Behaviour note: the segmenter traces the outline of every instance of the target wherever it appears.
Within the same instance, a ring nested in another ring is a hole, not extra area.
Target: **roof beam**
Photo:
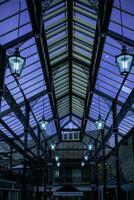
[[[104,98],[112,102],[114,101],[114,98],[110,96],[109,95],[102,92],[96,89],[93,91],[98,95],[99,95],[103,98]],[[120,102],[122,101],[117,100],[116,103],[121,106],[123,106],[124,103]],[[129,109],[134,112],[134,108],[132,107]]]
[[[74,113],[70,113],[73,114],[71,115],[79,119],[80,120],[82,120],[82,118],[81,118],[75,114]],[[86,120],[87,122],[87,119],[95,123],[95,119],[94,119],[90,117],[89,116]],[[66,115],[59,119],[64,119],[62,118],[66,117],[70,115],[68,114]],[[106,128],[108,129],[111,128],[107,126]],[[121,137],[123,136],[119,133],[119,134]],[[84,134],[86,134],[85,131]],[[95,138],[94,137],[94,139],[95,139]]]
[[[80,96],[77,94],[73,92],[72,91],[72,96],[74,96],[82,100],[83,101],[86,99],[84,98],[81,96]],[[63,99],[69,95],[69,92],[68,92],[62,96],[58,97],[57,100],[58,101]]]
[[[68,25],[68,49],[69,65],[69,107],[70,105],[69,109],[70,113],[72,113],[72,52],[73,48],[72,44],[73,36],[73,0],[69,1],[71,0],[67,0],[67,9]],[[70,121],[71,119],[71,115],[70,116]]]
[[[72,60],[73,58],[73,62],[75,62],[79,64],[88,69],[89,69],[89,65],[83,61],[77,58],[73,57]]]
[[[128,45],[129,46],[133,46],[134,48],[134,40],[131,40],[131,39],[124,36],[121,36],[120,34],[113,32],[115,31],[108,30],[107,35],[113,38],[114,39],[120,41],[121,43],[123,39],[124,43]]]
[[[78,128],[62,128],[62,131],[71,131],[69,132],[76,131],[80,131],[80,129]]]
[[[89,120],[95,123],[97,121],[91,117],[88,117],[88,121]],[[108,129],[111,127],[105,125],[105,128]],[[123,137],[121,133],[118,134],[122,137]]]
[[[47,90],[43,91],[29,98],[28,101],[29,103],[34,101],[40,98],[44,95],[47,94]],[[96,89],[95,88],[94,92],[99,95],[103,97],[108,100],[113,102],[113,100],[115,99],[110,96]],[[12,112],[12,109],[11,108],[5,111],[0,114],[1,116],[2,117],[6,115],[7,115]],[[70,94],[68,93],[67,93],[56,100],[58,100],[58,101],[64,98]],[[79,96],[79,95],[73,93],[71,94],[79,98],[84,101],[84,98]],[[121,102],[122,101],[117,100],[117,104],[121,106],[124,104]],[[21,107],[25,105],[24,101],[23,103],[22,101],[21,103],[17,105],[20,107]],[[129,110],[133,111],[134,111],[134,110],[131,106],[131,109]],[[49,121],[51,121],[54,119],[52,118],[51,117]],[[93,120],[89,118],[91,121]],[[37,129],[37,126],[36,127]]]
[[[95,141],[95,139],[97,143],[101,144],[101,140],[100,142],[97,138],[95,138],[91,135],[86,133],[83,135],[85,135]],[[112,149],[112,150],[114,149],[110,146],[106,144],[106,147]]]
[[[0,124],[5,127],[6,130],[13,136],[15,140],[19,142],[20,144],[24,146],[24,144],[18,135],[17,135],[12,131],[14,130],[11,130],[9,126],[0,118]],[[37,156],[28,148],[28,151],[35,157]]]
[[[28,33],[27,33],[22,36],[19,37],[19,42],[20,44],[25,42],[33,37],[33,32],[32,31]],[[17,39],[15,39],[3,45],[4,49],[8,49],[13,47],[17,45]]]
[[[125,105],[124,103],[120,111],[116,117],[115,121],[116,120],[117,127],[118,127],[122,120],[125,116],[132,106],[134,101],[134,89],[133,89],[127,99],[125,103]],[[113,133],[113,124],[108,130],[107,134],[106,134],[104,139],[105,145],[106,143],[109,139]],[[96,156],[100,151],[102,149],[97,149]],[[116,100],[115,98],[115,102],[116,104]]]
[[[72,151],[86,151],[88,149],[82,148],[58,148],[54,151],[69,151],[67,152]],[[73,142],[73,141],[72,140],[72,142]]]
[[[43,6],[43,10],[44,14],[46,10],[47,12],[47,10],[51,5],[51,3],[55,0],[50,0],[48,1],[42,1]]]
[[[82,122],[81,133],[86,131],[85,130],[85,129],[87,121],[84,119],[88,118],[89,109],[90,107],[93,95],[93,91],[95,87],[96,79],[99,68],[100,63],[104,45],[105,41],[105,33],[107,33],[112,9],[113,4],[113,0],[110,1],[106,0],[102,0],[100,4],[99,3],[98,14],[99,12],[98,19],[94,43],[92,56],[91,60],[90,71],[90,76],[89,76],[87,92],[86,97],[84,111]]]
[[[120,139],[119,146],[120,146],[126,142],[131,135],[133,135],[134,131],[134,127],[128,132],[129,133],[125,135],[122,139],[121,141]],[[108,158],[113,152],[114,154],[115,149],[111,149],[113,150],[111,151],[110,152],[106,157]]]
[[[55,62],[52,66],[52,70],[53,69],[57,67],[61,67],[59,66],[69,61],[69,57],[67,57],[61,60],[56,63]],[[89,69],[89,65],[81,60],[72,56],[72,62],[78,63],[79,64],[88,69]]]
[[[134,89],[133,89],[128,97],[126,101],[123,105],[121,109],[116,118],[116,123],[117,127],[118,127],[122,120],[125,116],[133,104],[134,100]],[[113,124],[109,129],[105,137],[105,143],[106,143],[108,139],[109,139],[113,132],[112,129],[113,131]],[[116,99],[115,102],[116,104]]]
[[[7,65],[6,60],[7,62],[6,57],[6,52],[0,45],[1,57],[1,62],[0,64],[2,65],[1,67],[1,71],[0,76],[1,74],[0,90],[0,98],[1,100],[2,96],[6,99],[7,103],[9,104],[12,109],[14,105],[15,107],[16,105],[16,109],[18,105],[12,96],[6,85],[5,86],[4,82],[6,67],[6,63]],[[8,126],[0,117],[0,124],[5,127],[7,131],[9,131],[12,136],[17,140],[19,141],[21,145],[23,144],[21,140],[18,137]],[[7,139],[6,137],[5,139]],[[21,110],[20,111],[21,113]]]
[[[42,19],[42,13],[41,0],[36,0],[32,1],[26,0],[29,13],[32,25],[32,27],[35,37],[36,44],[39,55],[43,73],[45,82],[46,82],[46,86],[48,91],[51,107],[53,111],[54,118],[58,120],[55,121],[56,128],[60,139],[61,136],[60,129],[60,124],[57,110],[57,106],[54,89],[52,79],[52,75],[50,62],[49,57],[47,41],[46,36],[44,25]]]
[[[9,145],[9,146],[13,146],[14,149],[22,155],[24,155],[24,151],[25,150],[21,149],[21,146],[20,148],[18,144],[17,144],[3,132],[0,130],[0,134],[3,139],[4,139],[5,143]],[[29,159],[31,159],[31,158],[27,153],[26,157]]]
[[[61,67],[59,66],[65,63],[68,62],[68,58],[69,59],[67,56],[66,58],[62,59],[59,61],[53,64],[52,67],[53,70],[58,67]]]
[[[47,94],[47,90],[43,90],[45,91],[42,91],[39,93],[33,96],[26,100],[30,103],[34,101],[37,100],[42,97],[42,96]],[[10,108],[0,113],[1,118],[2,117],[9,114],[11,111],[12,113],[12,109]],[[24,100],[23,102],[19,103],[18,105],[19,107],[23,107],[25,104]]]
[[[21,123],[23,124],[24,128],[28,128],[26,126],[26,119],[19,106],[16,102],[15,100],[8,89],[6,85],[5,86],[5,90],[3,96],[6,101],[11,108],[11,109],[15,114]],[[32,127],[29,126],[29,133],[32,138],[37,145],[38,143],[38,139],[32,128]],[[44,151],[44,150],[41,146],[41,150]]]

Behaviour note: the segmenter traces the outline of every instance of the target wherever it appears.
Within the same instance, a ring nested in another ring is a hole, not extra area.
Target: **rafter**
[[[96,94],[101,96],[101,97],[106,99],[107,100],[111,101],[112,103],[114,100],[114,98],[105,93],[103,93],[103,92],[96,89],[94,89],[94,93],[96,93]],[[117,105],[123,106],[123,103],[120,101],[118,100],[116,101]],[[132,107],[129,109],[134,112],[134,108]]]
[[[107,35],[118,41],[120,41],[122,44],[122,40],[125,41],[123,42],[129,46],[133,46],[134,48],[134,40],[131,40],[131,39],[124,36],[123,39],[121,35],[113,31],[109,30],[108,29]]]
[[[116,117],[116,121],[117,125],[116,123],[117,127],[118,127],[122,120],[130,109],[133,104],[134,94],[134,89],[133,89],[127,99],[125,103],[125,105],[124,103],[120,111]],[[113,133],[113,124],[108,130],[104,139],[105,143],[106,145],[106,143]],[[97,151],[95,155],[97,155],[100,151],[102,149],[99,149],[101,148],[97,149]],[[116,103],[116,98],[115,101]]]
[[[17,143],[7,136],[4,132],[0,130],[0,134],[1,136],[7,145],[8,143],[9,146],[13,146],[14,149],[22,155],[24,155],[25,152],[24,151]],[[30,154],[26,154],[26,156],[29,160],[30,159],[32,158],[28,155]]]
[[[12,131],[14,130],[11,130],[9,126],[0,118],[0,124],[5,127],[6,130],[13,136],[16,141],[17,141],[22,145],[24,145],[24,142],[20,139],[21,138]],[[35,158],[36,156],[29,148],[28,150]]]
[[[34,32],[29,32],[25,34],[24,35],[19,37],[19,40],[20,44],[25,42],[30,39],[34,36],[33,33]],[[17,42],[17,39],[15,39],[7,43],[3,46],[5,49],[14,48],[12,47],[16,46]]]
[[[73,48],[72,48],[73,32],[73,0],[72,1],[68,0],[67,1],[67,9],[68,25],[68,49],[69,65],[69,104],[70,108],[69,106],[70,113],[72,113],[72,52]],[[70,116],[70,121],[71,119],[71,114]]]
[[[13,97],[10,92],[6,85],[5,86],[5,90],[3,96],[6,101],[10,107],[11,109],[15,114],[21,123],[23,124],[24,128],[26,128],[26,119],[23,113]],[[31,126],[29,126],[29,133],[32,138],[36,144],[38,143],[38,139]],[[45,148],[41,147],[41,150],[44,151],[44,149]]]
[[[84,135],[88,136],[90,138],[95,141],[99,144],[101,144],[101,143],[98,139],[93,137],[92,135],[85,133]],[[106,148],[107,147],[111,149],[113,149],[110,145],[106,144]]]
[[[72,62],[75,62],[79,64],[88,69],[89,69],[89,65],[81,60],[72,56]],[[59,61],[53,64],[52,67],[53,69],[69,61],[69,57],[65,57],[67,58],[62,59]]]
[[[134,100],[134,89],[133,89],[127,99],[125,103],[125,105],[124,103],[121,109],[116,118],[116,123],[117,127],[118,127],[122,120],[125,116],[133,104]],[[112,132],[113,126],[113,124],[109,129],[107,135],[105,137],[105,142],[109,139],[113,131]],[[116,103],[116,98],[115,101]]]
[[[103,53],[103,48],[105,41],[105,36],[102,35],[106,33],[107,33],[112,9],[113,4],[113,0],[109,1],[105,0],[102,0],[100,4],[99,5],[98,11],[99,13],[98,19],[99,21],[97,23],[96,31],[94,43],[92,56],[91,61],[90,70],[90,74],[88,84],[87,93],[85,103],[84,112],[82,122],[81,133],[86,131],[85,130],[86,124],[86,120],[84,119],[88,118],[89,109],[90,107],[93,95],[93,91],[95,87],[96,79],[100,63],[101,59],[102,51]]]
[[[46,94],[47,94],[47,93],[46,89],[45,91],[43,91],[33,96],[28,99],[27,99],[30,104],[32,102],[35,101],[40,98]],[[1,118],[2,117],[11,113],[12,111],[12,109],[10,108],[0,113]],[[25,104],[24,100],[23,102],[19,103],[18,105],[19,107],[23,107]]]
[[[126,142],[131,135],[133,135],[134,131],[134,127],[132,128],[131,129],[122,139],[121,141],[120,139],[119,146],[120,146]],[[111,151],[110,152],[107,156],[107,158],[114,153],[115,149],[111,149],[113,150]]]
[[[44,25],[42,19],[42,14],[41,1],[36,0],[31,2],[27,0],[27,5],[31,21],[33,30],[35,36],[36,44],[38,51],[41,64],[43,72],[44,78],[49,95],[50,102],[53,112],[54,118],[58,120],[55,121],[56,128],[60,139],[61,134],[60,133],[60,124],[57,110],[57,106],[54,89],[52,79],[52,75],[50,62],[48,50],[46,35]]]

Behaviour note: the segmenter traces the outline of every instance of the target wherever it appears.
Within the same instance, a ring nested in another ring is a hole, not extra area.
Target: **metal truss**
[[[68,49],[69,65],[69,105],[70,107],[69,106],[70,113],[72,113],[72,52],[73,48],[72,48],[73,32],[73,1],[67,0],[67,8],[68,24]],[[71,115],[70,116],[70,121],[71,119]]]
[[[6,101],[10,107],[11,109],[15,114],[21,123],[23,124],[24,128],[28,128],[26,126],[27,121],[26,123],[26,119],[19,106],[16,102],[15,99],[14,99],[6,85],[5,86],[5,90],[3,96]],[[38,139],[32,128],[32,127],[29,126],[29,133],[32,138],[36,144],[37,142],[38,144]],[[44,151],[43,149],[42,147],[42,151]]]
[[[101,60],[101,56],[103,51],[103,47],[105,42],[105,36],[103,37],[104,34],[108,31],[108,27],[110,19],[113,4],[113,0],[109,1],[103,0],[99,6],[98,10],[99,14],[99,23],[97,23],[96,33],[94,43],[93,52],[91,61],[90,70],[89,75],[90,73],[88,84],[87,93],[86,97],[85,104],[84,112],[82,122],[81,132],[85,132],[86,122],[86,120],[84,119],[88,118],[88,113],[91,103],[95,86],[97,74],[98,73],[99,65]]]
[[[124,103],[120,111],[116,117],[116,126],[118,127],[122,120],[126,115],[128,111],[129,111],[133,104],[134,100],[134,89],[133,89],[127,99],[125,103],[125,105]],[[106,143],[113,133],[113,124],[108,130],[107,134],[105,135],[104,139],[105,145]],[[97,150],[95,154],[95,156],[98,155],[99,151],[100,153],[101,148],[97,149]],[[116,102],[116,99],[115,100]],[[130,131],[131,133],[131,130]]]
[[[33,31],[35,36],[36,44],[38,51],[42,68],[45,82],[46,82],[46,85],[49,96],[50,102],[53,112],[54,118],[58,120],[55,120],[56,129],[60,139],[61,138],[60,129],[60,124],[57,110],[57,106],[54,89],[53,87],[52,76],[51,67],[49,57],[48,48],[47,43],[45,30],[44,25],[42,19],[42,12],[41,1],[35,0],[34,2],[30,2],[27,0],[27,5],[31,20]]]

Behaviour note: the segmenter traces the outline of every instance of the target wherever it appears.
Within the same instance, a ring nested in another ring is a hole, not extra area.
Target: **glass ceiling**
[[[57,0],[50,1],[46,8],[42,10],[42,18],[43,30],[45,35],[47,48],[44,47],[45,55],[48,55],[46,63],[49,63],[49,73],[52,78],[51,88],[48,87],[48,81],[45,77],[49,79],[43,70],[46,66],[42,66],[38,44],[38,38],[35,34],[33,28],[33,23],[29,9],[25,0],[22,0],[20,23],[20,54],[26,58],[26,64],[20,78],[16,80],[11,74],[9,68],[6,69],[5,84],[6,91],[2,98],[0,118],[0,128],[3,139],[4,135],[8,138],[1,140],[9,153],[10,140],[14,140],[16,147],[15,152],[19,147],[22,151],[24,143],[25,109],[24,95],[30,105],[31,110],[29,123],[30,127],[30,131],[28,139],[29,151],[29,157],[36,156],[35,148],[38,140],[38,124],[44,113],[45,119],[49,122],[45,133],[41,133],[43,141],[51,136],[55,136],[60,135],[63,127],[70,128],[71,124],[80,129],[83,126],[84,112],[87,108],[88,115],[86,119],[86,125],[83,133],[94,139],[98,138],[99,133],[96,131],[95,122],[97,119],[100,111],[102,117],[106,123],[106,132],[109,136],[106,142],[110,148],[114,147],[114,138],[112,132],[112,104],[115,98],[117,98],[117,115],[119,130],[119,142],[133,127],[134,120],[133,118],[134,104],[129,104],[126,108],[125,103],[129,102],[131,95],[134,99],[134,66],[131,70],[130,74],[125,78],[121,76],[115,62],[115,56],[119,54],[121,49],[121,29],[119,3],[118,0],[114,0],[114,2],[103,49],[101,59],[99,65],[97,77],[95,77],[95,85],[89,109],[86,104],[86,100],[89,92],[88,89],[91,73],[90,75],[91,62],[94,58],[93,51],[96,44],[95,39],[97,34],[98,12],[90,0],[75,0],[69,5],[69,1]],[[6,49],[7,55],[11,55],[15,51],[17,34],[19,0],[1,0],[0,5],[0,44]],[[122,1],[123,24],[124,36],[128,51],[134,53],[134,44],[133,40],[134,26],[134,5],[131,0]],[[41,1],[43,6],[45,1]]]
[[[102,55],[98,74],[94,93],[91,106],[89,110],[89,121],[87,124],[86,130],[90,129],[92,131],[93,127],[90,123],[90,118],[95,121],[97,120],[99,111],[99,100],[100,102],[100,112],[102,117],[106,122],[107,127],[112,127],[112,114],[111,109],[112,103],[117,96],[117,114],[121,113],[124,109],[124,105],[130,97],[129,94],[133,93],[134,87],[134,68],[132,68],[130,74],[125,78],[119,74],[119,71],[115,63],[115,56],[120,54],[122,41],[120,39],[117,35],[121,36],[121,28],[120,15],[119,4],[118,0],[115,0],[114,3],[110,20],[108,31],[105,42]],[[123,24],[124,36],[126,40],[132,39],[133,27],[133,20],[134,16],[132,10],[134,10],[134,6],[131,1],[128,2],[122,1]],[[122,118],[118,120],[119,132],[122,137],[118,137],[120,141],[133,127],[133,117],[132,113],[128,116],[127,112]],[[108,139],[107,143],[112,147],[114,146],[114,137],[112,136]],[[133,53],[133,47],[127,43],[127,47],[129,52]],[[132,110],[132,106],[128,105],[126,109]],[[130,26],[131,23],[131,28]]]

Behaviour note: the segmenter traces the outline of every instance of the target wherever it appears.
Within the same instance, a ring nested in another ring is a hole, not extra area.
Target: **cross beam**
[[[19,37],[19,41],[20,44],[25,42],[33,37],[33,32],[31,32],[33,31],[29,32]],[[3,44],[4,49],[14,48],[12,47],[16,46],[17,42],[18,39],[15,39],[11,41],[4,45]]]
[[[132,40],[129,38],[122,36],[120,34],[113,32],[115,31],[108,30],[107,35],[111,37],[116,40],[120,41],[122,44],[122,39],[124,42],[124,43],[130,46],[133,46],[134,48],[134,40]]]

